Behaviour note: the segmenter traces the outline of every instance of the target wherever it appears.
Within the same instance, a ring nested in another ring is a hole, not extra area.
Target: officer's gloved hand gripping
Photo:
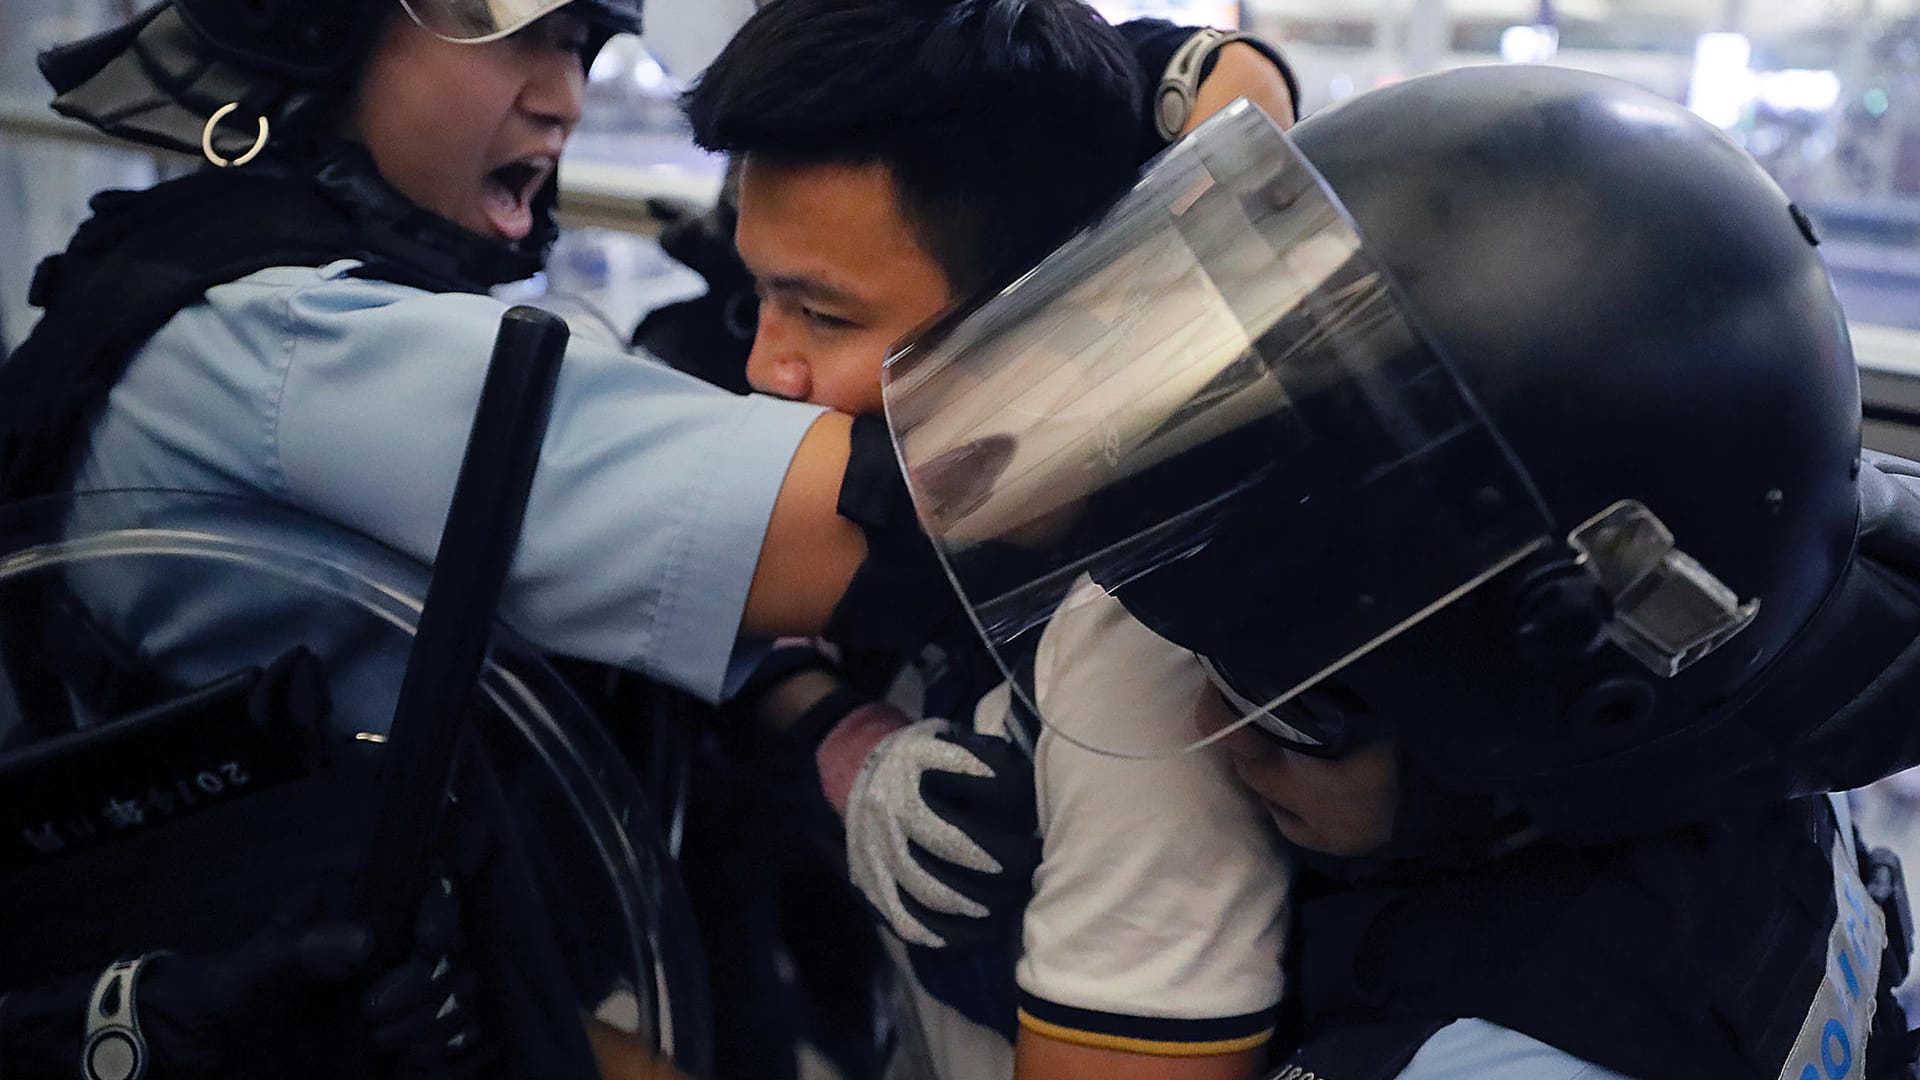
[[[418,905],[410,951],[392,968],[377,968],[371,931],[352,921],[315,918],[308,904],[286,908],[252,938],[228,950],[195,953],[153,952],[117,961],[102,970],[0,995],[0,1076],[133,1080],[143,1077],[222,1078],[286,1075],[316,1017],[337,1017],[366,1033],[396,1076],[455,1077],[472,1075],[492,1059],[472,1007],[475,975],[460,950],[460,909],[453,876],[439,872]]]
[[[844,800],[849,862],[853,881],[901,940],[931,949],[990,941],[1015,926],[1031,892],[1031,877],[1039,858],[1032,764],[1012,741],[953,725],[943,719],[929,719],[893,731],[869,751]]]
[[[829,644],[787,638],[769,656],[736,699],[786,742],[811,755],[825,801],[844,822],[851,879],[900,939],[932,949],[989,940],[1015,924],[1030,892],[1030,877],[1039,857],[1032,764],[1012,741],[937,718],[913,723],[891,703],[873,700],[847,686]]]

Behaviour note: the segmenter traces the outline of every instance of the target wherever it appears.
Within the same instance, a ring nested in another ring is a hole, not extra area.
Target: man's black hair
[[[763,155],[792,163],[884,164],[891,173],[904,217],[960,295],[1001,283],[1028,268],[1095,214],[1134,179],[1138,89],[1134,62],[1121,36],[1081,0],[774,0],[748,20],[684,99],[696,142],[709,150]]]

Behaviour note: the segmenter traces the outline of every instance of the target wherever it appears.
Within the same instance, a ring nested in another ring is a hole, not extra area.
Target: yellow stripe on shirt
[[[1050,1038],[1075,1045],[1155,1056],[1192,1057],[1233,1053],[1261,1046],[1272,1038],[1272,1028],[1254,1034],[1235,1038],[1197,1042],[1149,1039],[1080,1030],[1056,1024],[1037,1018],[1023,1008],[1018,1011],[1018,1019],[1021,1026]]]

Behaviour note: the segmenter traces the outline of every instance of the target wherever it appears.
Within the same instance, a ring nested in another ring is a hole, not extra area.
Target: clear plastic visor
[[[410,17],[421,27],[434,35],[453,42],[477,44],[500,39],[517,32],[542,17],[569,4],[575,0],[399,0]],[[597,21],[623,29],[637,30],[641,22],[642,0],[593,0],[593,13]]]
[[[1239,101],[1167,151],[1106,217],[1001,293],[944,321],[890,358],[884,377],[886,412],[919,514],[980,632],[1031,708],[1059,734],[1089,748],[1123,756],[1164,756],[1216,739],[1182,715],[1157,725],[1107,723],[1099,711],[1053,708],[1033,686],[1033,658],[1052,615],[1110,592],[1178,646],[1220,638],[1208,605],[1247,612],[1246,594],[1283,598],[1258,613],[1263,623],[1301,629],[1262,663],[1289,688],[1275,700],[1243,709],[1242,724],[1319,681],[1546,542],[1550,520],[1521,470],[1447,366],[1415,330],[1333,194],[1287,138],[1258,109]],[[1044,653],[1050,666],[1075,663],[1062,642]]]

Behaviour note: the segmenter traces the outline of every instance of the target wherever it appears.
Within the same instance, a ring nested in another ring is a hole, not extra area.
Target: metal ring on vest
[[[236,158],[228,159],[218,153],[213,147],[212,138],[214,130],[219,121],[237,108],[239,103],[235,101],[222,106],[208,119],[203,129],[201,142],[204,156],[214,165],[220,167],[236,167],[244,165],[254,159],[267,143],[270,129],[268,120],[263,114],[257,118],[258,128],[256,139],[248,150]]]

